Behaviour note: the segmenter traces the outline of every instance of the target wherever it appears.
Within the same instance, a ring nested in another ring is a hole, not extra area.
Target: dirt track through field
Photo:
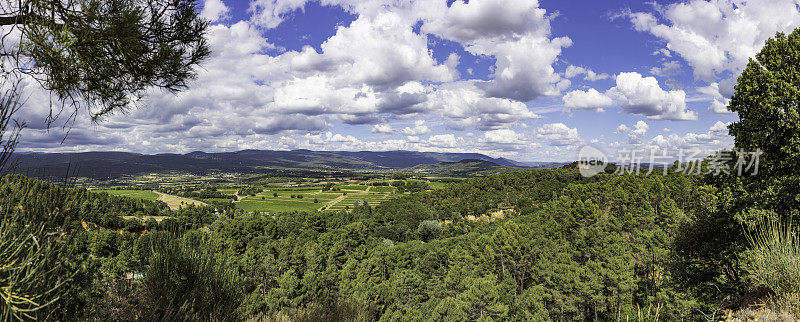
[[[153,192],[159,195],[158,200],[165,202],[169,207],[170,209],[174,210],[179,209],[182,205],[184,206],[190,204],[201,205],[206,206],[206,203],[191,199],[172,195],[167,194],[157,191],[153,190]],[[183,202],[184,204],[180,203]]]
[[[331,207],[335,205],[347,197],[346,195],[342,195],[328,202],[321,208],[320,207],[320,211],[325,210],[327,210]]]

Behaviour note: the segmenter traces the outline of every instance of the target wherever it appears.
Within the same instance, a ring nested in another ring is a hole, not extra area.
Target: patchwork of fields
[[[305,188],[301,187],[270,187],[254,196],[245,196],[235,203],[236,207],[248,211],[274,212],[297,211],[328,210],[338,211],[352,208],[356,203],[364,202],[373,206],[398,194],[394,187],[377,187],[355,184],[336,185],[337,191],[323,191],[322,187]]]
[[[303,211],[338,211],[351,209],[357,205],[364,204],[375,206],[384,201],[400,195],[395,187],[387,186],[373,186],[363,182],[349,182],[335,185],[326,190],[324,185],[287,185],[269,185],[262,191],[253,195],[238,195],[239,189],[231,187],[216,189],[223,194],[237,197],[234,206],[248,212],[258,211],[271,213],[280,212]],[[205,204],[217,201],[222,202],[230,201],[230,199],[217,198],[196,200],[148,190],[94,190],[98,192],[104,192],[114,195],[149,200],[162,200],[174,209],[187,204]]]
[[[105,192],[111,195],[154,201],[152,200],[160,200],[164,202],[172,209],[177,209],[182,206],[189,204],[202,205],[206,205],[206,203],[197,200],[176,196],[154,191],[146,190],[94,190],[94,192]]]
[[[150,201],[159,199],[159,195],[153,191],[147,190],[94,190],[94,192],[105,192],[110,195],[121,196],[139,199],[150,200]]]

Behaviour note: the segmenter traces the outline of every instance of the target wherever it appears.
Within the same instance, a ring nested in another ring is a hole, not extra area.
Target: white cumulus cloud
[[[651,119],[686,120],[697,120],[697,113],[693,111],[687,110],[685,92],[681,90],[668,91],[661,88],[655,78],[651,77],[643,77],[638,73],[620,73],[616,79],[616,85],[607,91],[606,94],[613,99],[615,103],[628,113],[646,116]]]
[[[695,77],[708,81],[713,81],[719,73],[729,72],[738,75],[751,57],[761,49],[766,39],[774,36],[776,32],[790,32],[800,25],[800,4],[795,0],[751,0],[747,1],[733,0],[693,0],[674,3],[660,9],[658,14],[643,12],[627,13],[628,17],[637,30],[650,33],[664,41],[668,50],[681,56],[694,70]]]
[[[535,136],[539,139],[545,141],[548,145],[555,146],[571,146],[576,145],[582,142],[578,132],[577,128],[571,128],[562,123],[553,123],[551,124],[545,124],[535,130]]]
[[[407,136],[417,136],[427,134],[431,132],[429,128],[425,125],[425,121],[423,120],[417,120],[414,125],[413,127],[405,127],[402,131],[403,134]]]
[[[569,65],[565,72],[565,77],[570,79],[580,75],[585,75],[583,80],[591,81],[595,81],[600,80],[607,79],[611,76],[605,73],[598,74],[592,70],[588,68],[580,66]]]
[[[212,23],[222,20],[227,19],[229,15],[229,8],[224,4],[222,0],[205,0],[200,16],[208,20]]]
[[[394,132],[390,124],[376,124],[372,126],[371,132],[374,133],[389,134],[393,134]]]
[[[578,90],[571,91],[564,95],[562,99],[565,107],[582,110],[594,110],[602,113],[604,107],[610,107],[613,103],[612,99],[606,95],[599,92],[593,88],[586,91]]]
[[[543,95],[557,95],[569,85],[569,81],[563,78],[552,68],[563,48],[571,46],[572,42],[568,37],[551,37],[550,24],[551,16],[534,0],[473,0],[468,2],[457,0],[448,7],[442,1],[428,9],[423,18],[422,31],[461,43],[471,54],[495,56],[496,62],[491,81],[481,85],[488,96],[523,101],[528,101]]]

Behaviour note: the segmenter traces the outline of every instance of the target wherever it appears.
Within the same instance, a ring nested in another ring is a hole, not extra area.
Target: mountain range
[[[67,175],[100,179],[147,173],[178,171],[200,174],[211,172],[260,173],[270,169],[349,170],[397,170],[447,162],[458,162],[464,160],[486,161],[501,167],[527,168],[534,167],[558,167],[561,163],[541,162],[519,162],[504,158],[494,158],[478,153],[452,153],[401,151],[322,151],[300,150],[283,151],[265,150],[241,150],[243,151],[211,153],[197,151],[184,154],[144,154],[124,152],[39,153],[16,153],[13,158],[17,165],[16,172],[39,177],[63,177]]]
[[[434,175],[455,176],[484,176],[507,171],[520,170],[519,166],[507,166],[499,165],[495,162],[477,159],[466,159],[454,162],[442,162],[434,164],[422,164],[401,170],[405,173]]]

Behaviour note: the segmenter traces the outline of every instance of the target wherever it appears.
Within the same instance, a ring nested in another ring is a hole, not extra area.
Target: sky
[[[147,153],[221,152],[248,149],[290,150],[295,149],[363,151],[405,150],[447,152],[475,152],[522,161],[571,161],[582,147],[590,145],[614,155],[631,150],[674,151],[692,149],[711,151],[733,147],[725,125],[738,119],[726,109],[737,78],[747,63],[776,32],[790,32],[800,26],[800,0],[695,0],[691,1],[499,0],[199,0],[200,14],[211,22],[207,35],[212,54],[201,66],[189,89],[176,95],[155,88],[133,108],[92,124],[88,111],[81,111],[73,119],[63,116],[48,128],[44,120],[49,113],[49,96],[30,82],[24,88],[29,97],[19,117],[29,122],[17,151],[47,152],[120,151]]]

